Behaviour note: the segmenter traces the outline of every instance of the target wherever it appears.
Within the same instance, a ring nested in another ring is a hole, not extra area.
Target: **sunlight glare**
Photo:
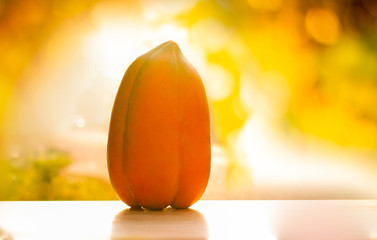
[[[156,34],[167,39],[172,40],[179,43],[187,38],[187,32],[185,29],[181,28],[179,28],[171,24],[163,24],[163,25],[159,27]]]
[[[134,38],[130,38],[129,35],[133,33],[125,27],[121,31],[120,28],[115,27],[105,26],[100,29],[94,32],[88,36],[84,51],[85,56],[90,60],[96,65],[96,70],[101,72],[104,76],[115,79],[120,79],[124,73],[125,63],[129,61],[129,56],[136,56],[138,52],[135,46],[139,46],[136,43]]]
[[[100,27],[87,35],[86,41],[83,51],[89,62],[95,66],[97,71],[101,73],[104,76],[117,81],[119,83],[128,65],[138,56],[142,53],[166,41],[171,40],[175,41],[180,45],[187,45],[187,32],[184,28],[180,28],[172,24],[152,25],[145,22],[140,22],[137,29],[132,25],[126,22],[115,22],[110,19],[103,19]],[[138,34],[134,35],[136,31]]]
[[[209,98],[215,101],[220,101],[226,99],[232,93],[234,86],[234,82],[233,75],[228,71],[220,66],[215,64],[212,64],[207,66],[206,72],[203,73],[204,76],[203,79],[206,89]]]
[[[83,128],[85,126],[86,122],[84,118],[80,117],[77,118],[75,123],[76,127],[81,128]]]

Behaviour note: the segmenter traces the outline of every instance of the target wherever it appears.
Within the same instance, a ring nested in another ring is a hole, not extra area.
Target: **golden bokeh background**
[[[108,181],[106,165],[106,146],[109,118],[116,91],[127,67],[135,58],[164,41],[173,40],[177,42],[186,57],[196,68],[203,79],[210,105],[212,138],[212,169],[210,181],[203,199],[276,199],[377,198],[377,2],[370,0],[323,1],[275,0],[191,0],[187,1],[119,0],[115,1],[93,0],[76,1],[70,0],[1,0],[0,8],[0,200],[117,199]]]

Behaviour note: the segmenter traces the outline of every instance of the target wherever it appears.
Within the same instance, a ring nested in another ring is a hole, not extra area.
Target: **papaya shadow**
[[[203,214],[198,211],[191,209],[179,209],[167,208],[163,210],[152,210],[128,208],[119,212],[119,213],[115,215],[112,225],[111,240],[142,239],[190,239],[201,240],[208,239],[208,228],[206,220]]]

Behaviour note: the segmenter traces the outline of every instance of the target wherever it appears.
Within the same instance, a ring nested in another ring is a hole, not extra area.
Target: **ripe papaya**
[[[204,87],[200,76],[190,63],[186,60],[177,44],[171,40],[160,45],[137,58],[127,69],[118,90],[114,103],[111,115],[109,130],[107,150],[107,162],[110,181],[119,198],[130,207],[143,207],[149,209],[162,209],[170,205],[174,208],[187,208],[200,199],[206,188],[210,174],[211,156],[210,129],[210,119],[207,99]]]

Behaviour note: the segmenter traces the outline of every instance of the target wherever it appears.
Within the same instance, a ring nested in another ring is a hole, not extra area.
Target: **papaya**
[[[137,58],[127,69],[121,82],[115,98],[110,120],[107,148],[107,164],[110,181],[120,200],[134,208],[163,209],[169,206],[176,208],[187,208],[200,199],[206,188],[210,174],[211,160],[210,117],[207,98],[202,80],[193,66],[186,60],[177,44],[171,40],[158,46]]]

